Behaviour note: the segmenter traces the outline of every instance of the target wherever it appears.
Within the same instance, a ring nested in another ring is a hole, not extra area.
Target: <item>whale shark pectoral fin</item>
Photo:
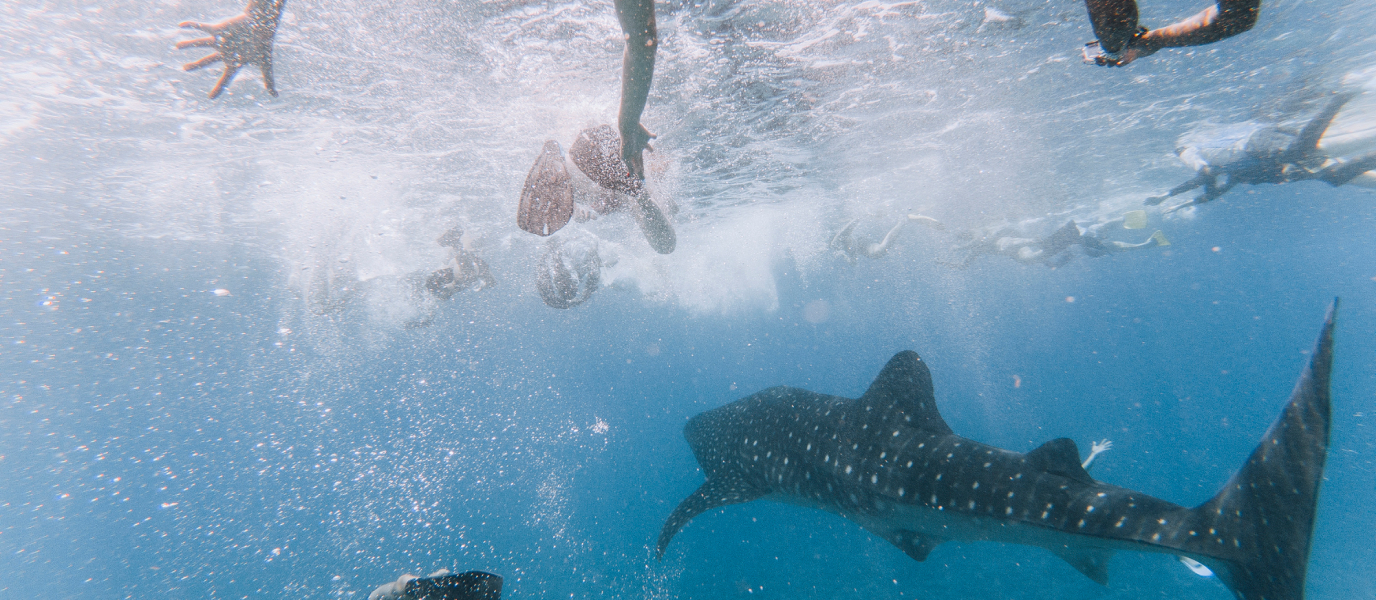
[[[1077,447],[1073,440],[1066,438],[1056,438],[1025,454],[1025,458],[1030,466],[1052,474],[1063,476],[1083,484],[1094,484],[1095,480],[1085,471],[1081,464]]]
[[[881,537],[889,542],[915,560],[920,562],[925,561],[932,550],[944,540],[920,534],[916,532],[904,529],[891,530],[886,534],[876,533]]]
[[[1061,546],[1050,550],[1076,569],[1098,584],[1106,586],[1108,578],[1107,566],[1113,552],[1109,550],[1097,548],[1074,548],[1066,546]]]
[[[667,546],[674,535],[694,517],[710,509],[737,503],[745,503],[762,497],[767,494],[756,489],[739,478],[727,476],[710,478],[680,503],[665,522],[658,540],[656,552],[657,558],[662,559]]]
[[[941,416],[936,405],[931,375],[926,365],[914,351],[903,351],[893,356],[856,404],[856,410],[865,412],[859,420],[876,424],[886,422],[949,435],[952,431]]]

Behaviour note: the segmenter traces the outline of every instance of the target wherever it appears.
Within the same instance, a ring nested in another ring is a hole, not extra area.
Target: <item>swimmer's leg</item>
[[[834,235],[832,239],[829,243],[829,247],[836,250],[840,250],[844,251],[851,246],[851,238],[852,232],[859,220],[853,219]]]
[[[1306,158],[1316,150],[1321,137],[1344,105],[1358,94],[1355,91],[1334,96],[1320,113],[1315,116],[1302,130],[1299,135],[1286,150],[1282,157],[1282,162],[1298,162]]]
[[[1108,246],[1111,251],[1118,252],[1134,249],[1145,248],[1157,246],[1166,246],[1171,244],[1168,239],[1159,229],[1144,241],[1139,243],[1130,243],[1118,241],[1109,241]]]
[[[903,219],[898,222],[885,236],[879,243],[871,244],[865,247],[865,255],[870,258],[878,258],[884,256],[902,228],[907,223],[907,219]]]
[[[1173,188],[1163,195],[1150,197],[1145,200],[1143,204],[1152,206],[1158,205],[1169,198],[1205,185],[1211,185],[1215,177],[1207,168],[1199,172],[1195,177]]]
[[[1341,186],[1368,171],[1376,169],[1376,153],[1372,153],[1325,169],[1318,174],[1317,178],[1334,186]]]
[[[615,0],[615,7],[626,41],[626,46],[623,59],[622,90],[618,121],[618,127],[622,143],[621,156],[631,174],[637,179],[644,180],[642,151],[648,148],[648,142],[653,136],[639,123],[646,105],[653,77],[658,40],[653,0]]]
[[[932,228],[938,230],[945,230],[945,225],[937,219],[927,216],[919,214],[913,214],[911,213],[907,215],[908,220],[913,221],[919,221]]]
[[[854,219],[849,222],[839,231],[833,237],[829,243],[828,247],[843,254],[848,262],[852,264],[856,262],[858,252],[856,248],[857,244],[853,237],[853,230],[860,220]]]

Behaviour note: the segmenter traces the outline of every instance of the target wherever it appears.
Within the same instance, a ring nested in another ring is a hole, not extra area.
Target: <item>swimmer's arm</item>
[[[902,228],[907,223],[907,219],[903,219],[898,222],[885,236],[879,243],[871,244],[866,248],[866,255],[871,258],[876,258],[884,256]]]
[[[645,108],[654,72],[655,56],[658,43],[653,0],[616,0],[615,5],[626,41],[626,47],[623,59],[623,73],[621,101],[618,119],[618,127],[622,142],[622,158],[633,176],[644,179],[642,151],[648,147],[648,141],[653,137],[639,122]]]
[[[1169,198],[1205,185],[1213,186],[1212,185],[1216,177],[1207,169],[1203,169],[1195,177],[1173,188],[1163,195],[1149,197],[1143,203],[1147,205],[1157,205]]]
[[[1249,30],[1256,22],[1260,7],[1260,0],[1218,0],[1217,4],[1181,21],[1156,29],[1150,30],[1140,36],[1131,47],[1138,51],[1133,58],[1139,58],[1153,53],[1163,48],[1194,46],[1209,44]]]
[[[1107,439],[1096,442],[1092,442],[1091,446],[1091,450],[1088,456],[1082,464],[1082,468],[1087,471],[1090,469],[1098,455],[1107,450],[1112,448],[1112,442]]]
[[[1217,0],[1216,4],[1184,20],[1156,29],[1145,31],[1135,36],[1110,60],[1097,61],[1100,65],[1113,66],[1124,66],[1139,58],[1151,55],[1163,48],[1193,46],[1209,44],[1249,30],[1256,22],[1260,7],[1260,0]],[[1125,20],[1113,18],[1119,16],[1117,12],[1108,11],[1104,28],[1106,32],[1116,33],[1119,39],[1129,31],[1136,28],[1137,14],[1135,0],[1120,1],[1105,3],[1114,8],[1130,8],[1124,15],[1131,17]],[[1111,44],[1105,43],[1106,48],[1117,47],[1118,41]],[[1101,28],[1096,19],[1095,30],[1097,35]],[[1097,14],[1091,2],[1091,18]]]

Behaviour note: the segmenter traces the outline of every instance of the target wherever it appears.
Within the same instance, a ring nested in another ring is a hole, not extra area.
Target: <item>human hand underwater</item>
[[[624,128],[621,132],[621,153],[622,159],[633,177],[639,180],[644,181],[644,167],[642,151],[653,151],[648,141],[657,137],[645,129],[643,125],[637,124],[632,128]]]
[[[1096,442],[1091,442],[1091,455],[1097,455],[1112,448],[1112,442],[1107,439]]]
[[[1159,49],[1155,43],[1155,38],[1159,36],[1159,32],[1155,33],[1144,28],[1140,28],[1124,47],[1114,53],[1107,52],[1097,40],[1086,44],[1082,50],[1084,62],[1106,67],[1123,67],[1138,59],[1155,53]]]
[[[198,29],[210,35],[206,37],[181,41],[176,44],[177,49],[200,47],[214,48],[214,52],[202,58],[184,65],[184,71],[193,71],[220,61],[224,62],[224,71],[208,95],[211,99],[217,98],[230,83],[241,67],[254,64],[260,68],[266,90],[274,97],[278,96],[272,74],[272,45],[285,0],[250,0],[243,13],[214,24],[186,21],[178,25],[183,28]]]

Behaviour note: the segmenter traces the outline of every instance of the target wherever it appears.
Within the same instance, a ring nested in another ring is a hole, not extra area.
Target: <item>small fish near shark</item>
[[[902,351],[890,360],[863,396],[855,400],[788,387],[774,387],[691,418],[683,433],[708,479],[670,514],[658,539],[657,554],[661,559],[672,537],[694,517],[713,508],[764,498],[824,510],[847,518],[921,562],[944,541],[993,541],[1042,547],[1052,551],[1094,581],[1106,584],[1108,559],[1117,551],[1165,553],[1208,566],[1239,600],[1302,600],[1307,563],[1330,430],[1330,379],[1336,298],[1328,311],[1309,364],[1304,369],[1285,408],[1242,467],[1212,499],[1193,509],[1095,480],[1081,466],[1078,450],[1070,439],[1055,439],[1025,454],[997,448],[955,435],[938,412],[930,372],[916,352]]]

